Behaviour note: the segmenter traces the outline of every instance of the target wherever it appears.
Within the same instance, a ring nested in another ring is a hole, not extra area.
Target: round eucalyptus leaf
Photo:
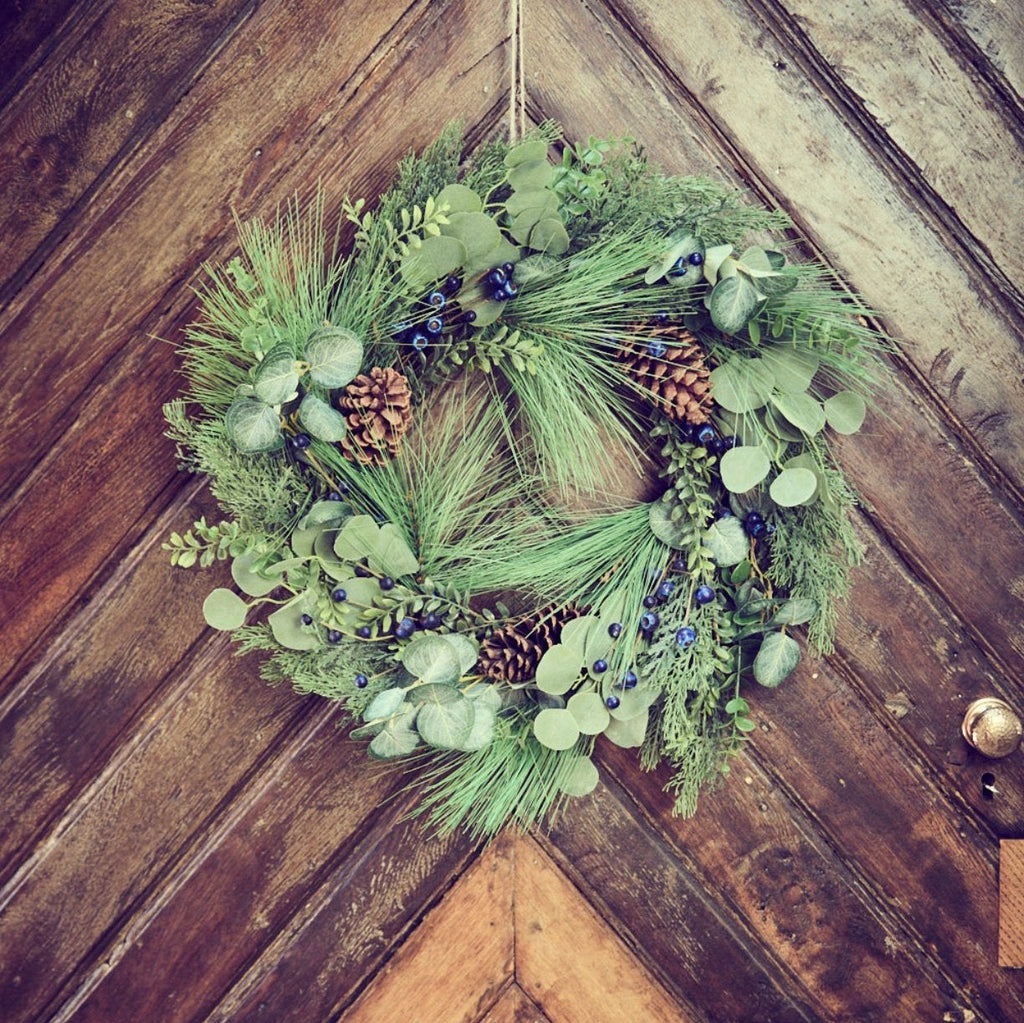
[[[400,529],[393,523],[388,522],[378,528],[373,549],[369,555],[369,565],[386,576],[397,577],[412,574],[418,570],[419,562],[409,547]]]
[[[412,704],[424,704],[428,703],[439,704],[454,703],[464,698],[458,688],[454,684],[430,683],[411,687],[407,691],[407,697]]]
[[[246,454],[252,454],[269,451],[283,445],[283,439],[279,416],[268,404],[254,398],[242,398],[234,401],[227,410],[225,424],[227,435],[239,452]]]
[[[483,748],[493,740],[496,731],[497,717],[494,710],[480,701],[474,700],[470,702],[473,709],[473,719],[470,731],[458,748],[465,752],[472,752]]]
[[[317,630],[311,626],[305,626],[302,622],[302,615],[310,613],[311,602],[304,593],[280,608],[269,616],[267,621],[276,640],[284,647],[294,650],[309,650],[317,648],[321,645]]]
[[[824,404],[824,410],[827,422],[836,432],[846,435],[855,433],[862,427],[866,414],[866,405],[864,400],[860,395],[850,391],[842,391],[827,399]]]
[[[510,216],[517,217],[528,210],[537,210],[552,215],[557,214],[558,206],[558,199],[554,192],[546,188],[528,190],[518,190],[510,196],[506,203],[506,208]]]
[[[732,413],[747,413],[763,406],[771,395],[774,385],[774,376],[770,367],[763,359],[736,355],[712,371],[710,379],[715,402]]]
[[[649,504],[649,522],[650,528],[655,537],[673,549],[685,549],[688,545],[691,534],[689,521],[685,519],[673,519],[671,514],[673,506],[670,502],[658,500]]]
[[[441,637],[454,651],[459,664],[460,676],[468,672],[475,663],[478,656],[478,644],[472,638],[460,633],[449,633]],[[496,693],[493,687],[489,687],[489,692]]]
[[[584,658],[584,653],[591,631],[599,625],[599,618],[594,615],[586,615],[568,622],[563,626],[560,637],[561,645],[571,649],[580,656],[581,663]]]
[[[563,644],[557,644],[546,651],[539,661],[536,673],[536,682],[540,690],[551,695],[559,696],[569,691],[578,680],[582,672],[582,651],[577,651]]]
[[[490,255],[498,246],[502,239],[501,231],[493,218],[481,212],[472,213],[465,212],[450,214],[448,224],[442,227],[442,236],[455,238],[463,244],[466,253],[463,264],[468,271],[494,265]]]
[[[343,560],[355,562],[374,554],[379,541],[380,528],[371,516],[363,514],[351,517],[337,535],[334,545],[335,554]]]
[[[257,368],[254,381],[254,390],[256,397],[269,405],[281,405],[295,394],[299,380],[294,353],[290,344],[282,343],[273,347],[266,355]]]
[[[363,718],[366,722],[390,718],[396,714],[401,706],[405,703],[406,690],[401,688],[392,688],[378,693],[364,710]]]
[[[309,530],[339,525],[352,515],[350,506],[343,502],[323,500],[314,503],[299,522],[299,530]]]
[[[747,446],[733,447],[724,453],[720,462],[721,479],[724,486],[733,493],[743,493],[753,488],[766,477],[771,467],[769,457],[761,447]]]
[[[426,237],[419,248],[413,249],[403,258],[400,269],[402,276],[408,284],[414,287],[424,287],[434,281],[446,276],[465,264],[467,256],[465,246],[457,237],[442,235]]]
[[[814,617],[818,610],[817,602],[808,598],[789,598],[779,605],[771,619],[771,624],[775,626],[786,625],[799,625],[807,622]]]
[[[310,392],[304,396],[299,408],[299,418],[302,425],[308,433],[319,440],[327,442],[338,442],[343,439],[347,431],[345,418],[340,412]]]
[[[310,376],[319,385],[330,388],[342,387],[349,383],[359,371],[363,355],[363,343],[353,332],[339,327],[324,327],[313,332],[307,339],[305,347],[305,357],[309,365]]]
[[[542,745],[554,750],[565,750],[574,746],[580,736],[580,731],[572,714],[566,709],[548,708],[540,711],[534,720],[533,727],[535,736]]]
[[[560,786],[562,792],[567,795],[577,797],[585,796],[595,789],[599,780],[599,774],[596,766],[590,758],[581,756],[575,759],[570,773],[562,779]]]
[[[757,289],[768,298],[775,298],[794,290],[800,281],[795,273],[773,273],[768,275],[757,277]]]
[[[633,748],[640,747],[643,743],[646,735],[649,713],[646,709],[641,714],[625,719],[611,717],[608,725],[603,734],[614,744],[624,748]]]
[[[788,393],[800,393],[808,389],[819,366],[819,357],[812,352],[790,346],[774,345],[766,348],[761,355],[772,372],[776,389]]]
[[[769,488],[770,497],[776,504],[782,507],[793,507],[804,503],[813,497],[818,487],[818,479],[815,473],[806,468],[795,467],[785,469],[776,476]]]
[[[416,719],[416,727],[424,742],[433,747],[443,749],[459,749],[469,736],[473,726],[474,710],[472,702],[459,694],[455,701],[443,703],[426,701],[420,709]]]
[[[217,630],[228,631],[241,627],[244,623],[249,606],[234,592],[225,588],[216,588],[206,598],[203,604],[203,611],[206,623]]]
[[[510,148],[506,154],[504,161],[507,168],[514,168],[526,163],[530,163],[540,160],[547,160],[547,146],[543,141],[535,139],[520,143]]]
[[[600,734],[607,726],[610,719],[610,714],[600,694],[593,691],[577,693],[568,700],[566,709],[571,713],[581,733],[588,735]]]
[[[524,190],[534,190],[546,187],[551,181],[554,168],[547,162],[546,153],[544,159],[523,162],[519,164],[508,173],[508,182],[515,191]]]
[[[802,443],[804,439],[804,434],[786,420],[784,416],[773,406],[769,404],[759,410],[757,414],[763,423],[765,431],[773,438],[786,444],[793,443]]]
[[[374,759],[393,759],[410,754],[419,744],[419,734],[410,727],[416,713],[415,709],[410,707],[401,715],[393,719],[374,737],[369,746],[368,752]]]
[[[764,637],[753,664],[754,677],[761,685],[771,688],[778,686],[798,665],[800,658],[799,644],[790,636],[780,632],[770,632]]]
[[[487,708],[494,712],[501,710],[504,704],[500,687],[496,684],[486,683],[477,683],[469,687],[466,691],[466,696],[476,704],[478,708]]]
[[[744,269],[764,273],[768,273],[772,272],[772,268],[771,263],[765,250],[759,246],[750,246],[738,258],[738,262]]]
[[[742,524],[736,516],[729,516],[716,520],[703,534],[703,545],[708,549],[715,564],[721,567],[729,567],[738,564],[744,560],[748,552],[749,542]]]
[[[516,215],[509,230],[513,237],[522,245],[527,245],[533,228],[542,220],[552,218],[552,211],[541,208],[529,208]]]
[[[402,651],[401,662],[409,673],[425,682],[453,683],[461,676],[460,663],[455,649],[440,636],[430,635],[422,635],[413,639]]]
[[[446,186],[437,196],[437,205],[447,204],[449,214],[463,212],[481,212],[483,203],[479,195],[469,187],[462,184],[454,183]]]
[[[708,283],[714,284],[718,278],[719,271],[723,263],[733,253],[733,246],[729,244],[723,244],[710,247],[705,251],[704,270],[704,276]]]
[[[256,559],[252,554],[244,553],[232,559],[231,569],[232,577],[240,589],[249,596],[256,597],[264,596],[281,584],[281,575],[275,575],[269,578],[256,570]]]
[[[821,403],[806,393],[789,394],[777,393],[772,395],[771,401],[787,420],[808,436],[814,436],[824,428],[826,420],[825,413]]]
[[[709,309],[712,321],[718,329],[727,334],[735,334],[742,330],[753,315],[760,301],[756,288],[743,275],[736,275],[720,281],[715,286],[711,294]]]
[[[562,255],[568,250],[570,242],[568,234],[560,219],[552,216],[539,221],[531,231],[528,244],[531,249],[553,255]]]

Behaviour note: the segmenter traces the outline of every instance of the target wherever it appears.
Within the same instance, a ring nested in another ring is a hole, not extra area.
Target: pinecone
[[[580,612],[573,608],[564,608],[557,612],[551,607],[537,611],[529,617],[495,630],[480,646],[478,668],[481,673],[497,681],[514,685],[527,682],[534,678],[538,664],[544,653],[559,641],[561,629],[567,622],[579,617]]]
[[[412,413],[410,389],[406,377],[394,369],[374,367],[366,374],[359,375],[347,386],[336,402],[346,421],[349,431],[340,444],[347,458],[363,464],[384,464],[398,453],[402,439],[410,424]]]
[[[713,401],[710,391],[710,370],[704,360],[704,353],[695,336],[684,328],[676,326],[659,326],[647,324],[635,328],[633,339],[622,345],[617,354],[625,363],[625,371],[651,393],[653,403],[670,418],[697,425],[707,422]]]

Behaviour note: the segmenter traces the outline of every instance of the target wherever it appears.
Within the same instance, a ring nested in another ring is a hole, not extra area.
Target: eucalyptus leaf
[[[774,375],[769,365],[762,358],[747,358],[740,355],[735,355],[711,372],[712,393],[717,404],[734,413],[747,413],[763,406],[771,395],[774,385]]]
[[[818,488],[818,479],[814,472],[806,468],[794,467],[785,469],[776,476],[769,488],[769,494],[774,503],[782,507],[793,507],[804,503],[814,496]]]
[[[417,713],[415,708],[408,706],[392,718],[374,738],[369,745],[369,754],[375,759],[392,759],[407,755],[419,745],[419,734],[411,728]]]
[[[767,275],[757,277],[757,289],[768,298],[775,298],[794,290],[799,282],[799,277],[792,273],[772,273]]]
[[[281,343],[274,346],[266,355],[257,368],[254,381],[254,390],[257,398],[269,405],[280,405],[295,394],[299,381],[299,374],[296,368],[296,361],[291,345],[287,343]]]
[[[459,679],[461,674],[458,655],[454,647],[445,641],[444,637],[433,635],[420,635],[412,640],[402,651],[401,662],[410,674],[424,682],[453,683]]]
[[[704,268],[704,276],[708,283],[715,284],[720,269],[723,263],[733,253],[733,246],[729,244],[723,244],[710,247],[705,251]]]
[[[538,663],[535,680],[540,690],[551,695],[559,696],[569,691],[581,676],[583,668],[581,650],[576,650],[563,644],[556,644],[547,650]]]
[[[370,555],[370,566],[389,576],[396,577],[413,574],[419,569],[419,563],[398,527],[392,523],[386,523],[379,528],[374,548]]]
[[[547,708],[539,712],[533,722],[534,735],[541,744],[553,750],[565,750],[573,747],[580,737],[580,731],[572,714],[567,709]]]
[[[331,526],[338,526],[351,516],[351,507],[342,502],[323,500],[314,503],[299,522],[298,528],[302,530],[322,529]]]
[[[764,637],[754,661],[753,670],[756,681],[762,685],[771,688],[776,687],[793,672],[800,660],[800,646],[792,637],[781,632],[771,632]]]
[[[239,628],[244,624],[248,609],[248,605],[234,591],[224,588],[215,588],[205,599],[203,605],[203,613],[207,624],[216,629],[224,631],[230,631]]]
[[[472,702],[460,695],[455,701],[445,703],[429,701],[422,705],[416,719],[416,727],[424,742],[433,747],[444,749],[459,749],[468,738],[473,727],[474,709]]]
[[[757,290],[746,277],[738,275],[720,281],[715,285],[710,298],[709,310],[712,321],[718,329],[727,334],[735,334],[743,329],[756,310],[760,300]]]
[[[405,701],[407,693],[405,689],[396,687],[385,690],[377,694],[365,709],[363,713],[363,720],[367,722],[390,718],[396,714]]]
[[[510,148],[504,158],[506,168],[514,168],[526,163],[530,163],[540,160],[547,160],[547,145],[541,140],[535,139],[520,143]]]
[[[836,432],[846,435],[855,433],[862,427],[866,414],[866,405],[864,399],[857,393],[850,391],[841,391],[826,400],[824,404],[824,410],[827,422]]]
[[[463,265],[468,272],[494,265],[490,255],[502,241],[500,229],[491,217],[481,212],[452,214],[448,219],[448,224],[441,227],[442,235],[458,239],[466,249]]]
[[[506,209],[510,216],[516,217],[529,210],[535,210],[544,212],[550,215],[556,215],[558,210],[558,199],[554,192],[546,188],[540,188],[529,190],[518,190],[510,196],[506,203]]]
[[[434,281],[446,276],[465,264],[467,255],[465,247],[459,238],[443,235],[426,237],[419,248],[412,249],[403,259],[400,268],[402,276],[407,283],[414,287],[424,287]]]
[[[347,430],[345,418],[339,411],[311,393],[307,393],[303,398],[298,413],[301,424],[308,433],[318,440],[335,443],[340,441],[345,437]]]
[[[788,625],[799,625],[808,622],[818,612],[818,606],[816,602],[808,598],[789,598],[780,604],[770,620],[770,624],[775,626]]]
[[[269,616],[267,621],[275,638],[280,645],[293,650],[311,650],[319,647],[321,643],[316,629],[310,626],[305,626],[301,620],[302,616],[311,612],[314,602],[308,594],[303,594],[287,603]]]
[[[353,332],[339,327],[323,327],[310,334],[305,344],[305,358],[309,365],[309,373],[315,383],[328,388],[339,388],[349,383],[359,371],[363,355],[363,343]]]
[[[649,716],[649,712],[645,710],[643,713],[627,719],[612,717],[603,734],[615,745],[625,748],[634,748],[639,747],[643,744],[646,734]]]
[[[746,558],[749,550],[749,542],[742,524],[736,516],[726,516],[715,521],[703,534],[703,543],[710,553],[713,561],[720,567],[727,567],[738,564]]]
[[[454,183],[446,186],[436,197],[436,204],[439,206],[443,204],[448,206],[448,214],[462,212],[481,212],[483,204],[481,197],[470,188],[462,184]]]
[[[610,721],[610,715],[608,709],[599,693],[592,691],[577,693],[568,700],[566,708],[573,717],[581,733],[588,735],[597,735],[604,731]]]
[[[724,486],[733,493],[743,493],[753,488],[767,476],[771,468],[771,462],[763,448],[752,446],[740,446],[731,448],[723,454],[720,463],[721,480]]]
[[[743,269],[763,273],[772,273],[773,269],[765,249],[758,246],[750,246],[738,258],[738,262]]]
[[[278,413],[267,404],[255,398],[240,398],[231,403],[226,413],[225,426],[228,437],[240,453],[252,454],[270,451],[284,444]]]
[[[248,553],[243,553],[232,560],[231,569],[232,577],[240,589],[249,596],[254,597],[265,596],[281,584],[280,574],[269,578],[258,571],[256,566],[257,562],[255,555]]]
[[[531,231],[528,244],[531,249],[556,256],[564,254],[569,248],[570,240],[567,232],[561,220],[555,217],[548,217],[539,221]]]
[[[808,394],[796,394],[774,393],[771,398],[773,404],[787,420],[808,436],[814,436],[824,428],[826,420],[825,413],[821,403]]]
[[[519,164],[508,173],[508,181],[514,190],[534,190],[546,187],[551,181],[554,169],[552,165],[548,163],[545,155],[541,160],[525,161]]]
[[[497,719],[495,711],[489,706],[479,701],[471,701],[473,712],[473,719],[470,731],[459,747],[463,752],[472,752],[483,748],[493,740],[496,731]]]
[[[649,523],[651,531],[657,539],[674,549],[681,550],[688,548],[692,536],[691,525],[687,518],[675,519],[672,516],[673,503],[658,500],[649,504]]]
[[[819,366],[819,357],[809,350],[776,344],[764,349],[762,356],[767,366],[772,370],[776,389],[788,393],[799,393],[808,389]]]
[[[336,555],[343,560],[355,562],[368,557],[375,553],[379,540],[380,528],[370,515],[355,515],[347,521],[336,537],[334,548]]]
[[[440,636],[454,651],[458,662],[460,677],[468,672],[475,663],[478,657],[478,646],[477,642],[465,634],[457,633],[451,633]],[[497,690],[493,687],[486,687],[487,692],[497,695]]]
[[[571,649],[580,656],[582,662],[587,642],[591,631],[600,624],[598,616],[586,615],[566,623],[562,628],[560,636],[560,644]]]
[[[595,789],[599,780],[599,775],[597,767],[589,757],[582,756],[575,759],[570,773],[561,781],[560,786],[562,792],[567,795],[577,797],[585,796]]]

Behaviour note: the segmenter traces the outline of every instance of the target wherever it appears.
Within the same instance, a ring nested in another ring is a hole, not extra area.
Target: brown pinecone
[[[683,327],[645,324],[636,328],[632,339],[624,344],[616,354],[625,362],[625,371],[651,393],[654,404],[669,418],[695,424],[706,423],[713,403],[710,388],[710,370],[704,360],[704,353],[696,337]],[[659,342],[665,346],[665,354],[655,357],[648,347]]]
[[[336,402],[346,421],[349,431],[340,444],[347,458],[363,464],[384,464],[398,453],[402,439],[410,424],[412,412],[410,391],[406,377],[394,369],[375,367],[366,374],[359,375],[348,385]]]
[[[495,630],[480,646],[478,666],[481,673],[497,681],[514,685],[530,681],[535,676],[538,663],[545,652],[559,641],[561,629],[567,622],[579,617],[580,612],[574,608],[564,608],[556,612],[550,607],[538,611],[529,617]]]

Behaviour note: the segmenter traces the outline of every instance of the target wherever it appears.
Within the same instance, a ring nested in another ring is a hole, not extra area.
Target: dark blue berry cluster
[[[678,427],[683,440],[704,447],[713,455],[720,456],[736,445],[738,439],[734,436],[722,436],[711,423],[697,424],[683,423]]]
[[[419,306],[422,316],[414,321],[398,324],[394,329],[394,336],[401,343],[407,344],[418,352],[424,352],[430,345],[435,344],[448,329],[471,323],[477,315],[471,310],[461,310],[452,300],[462,287],[462,281],[458,276],[452,275],[422,299]]]
[[[747,513],[744,519],[744,527],[746,531],[752,538],[757,539],[771,536],[775,531],[775,524],[770,522],[766,522],[760,513],[755,510]]]
[[[673,278],[677,278],[686,276],[692,268],[699,268],[704,263],[704,255],[700,252],[694,252],[687,255],[680,256],[667,272],[667,276]]]
[[[514,266],[511,262],[507,262],[498,267],[493,268],[484,275],[483,283],[489,298],[495,301],[504,302],[515,297],[517,293],[517,288],[513,280]]]

